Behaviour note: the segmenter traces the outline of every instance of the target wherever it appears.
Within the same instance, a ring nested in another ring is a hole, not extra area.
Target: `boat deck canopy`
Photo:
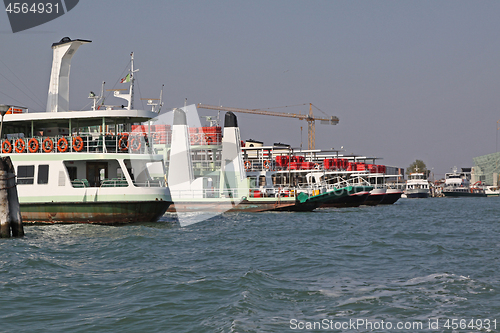
[[[62,112],[39,112],[15,114],[7,114],[4,119],[4,124],[10,126],[18,126],[32,121],[39,126],[44,126],[49,127],[63,124],[67,125],[70,120],[73,124],[81,127],[98,125],[102,125],[103,118],[106,124],[137,123],[143,123],[157,116],[155,112],[143,110],[130,110],[120,109],[118,110],[74,111]]]

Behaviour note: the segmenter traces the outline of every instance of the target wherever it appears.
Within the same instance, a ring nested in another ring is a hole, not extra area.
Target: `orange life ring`
[[[249,161],[245,161],[244,166],[245,166],[245,170],[250,170],[251,168],[251,162]]]
[[[64,137],[63,137],[59,139],[57,143],[57,148],[59,152],[66,152],[68,149],[69,145],[67,139]]]
[[[48,137],[44,139],[42,143],[42,150],[46,153],[48,153],[52,151],[54,147],[54,145],[53,140]]]
[[[35,138],[31,138],[28,142],[28,149],[30,153],[34,153],[38,151],[39,147],[39,143],[37,139]]]
[[[139,151],[141,148],[142,143],[138,137],[132,137],[130,142],[130,146],[133,151]]]
[[[314,165],[314,169],[319,169],[320,167],[318,163],[315,163]]]
[[[5,153],[11,153],[12,151],[12,143],[11,145],[10,141],[6,140],[2,143],[2,152]]]
[[[118,145],[119,149],[123,151],[127,150],[129,146],[128,137],[128,135],[127,134],[123,134],[119,140]]]
[[[84,146],[84,142],[82,138],[79,136],[77,136],[72,139],[73,149],[77,152],[78,152],[82,151]]]
[[[269,160],[265,160],[263,164],[265,169],[269,170],[271,166],[271,162]]]
[[[25,149],[25,143],[23,139],[21,138],[20,138],[15,141],[15,151],[18,153],[23,153]]]

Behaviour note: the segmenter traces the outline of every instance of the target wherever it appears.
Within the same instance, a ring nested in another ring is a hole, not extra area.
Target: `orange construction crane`
[[[309,104],[309,114],[284,113],[264,110],[254,109],[247,109],[227,107],[217,106],[208,105],[199,103],[196,108],[226,111],[255,114],[271,116],[287,117],[292,118],[296,118],[302,120],[306,120],[308,123],[308,149],[315,149],[315,121],[318,120],[323,124],[327,124],[334,125],[338,124],[339,120],[337,116],[332,116],[329,118],[323,118],[315,117],[312,111],[312,103]]]

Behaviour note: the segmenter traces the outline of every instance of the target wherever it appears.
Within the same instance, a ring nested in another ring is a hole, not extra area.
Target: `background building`
[[[496,152],[498,153],[494,153],[473,158],[474,164],[475,165],[472,169],[472,177],[471,182],[473,183],[477,181],[480,181],[488,185],[496,186],[499,182],[498,176],[500,171],[500,152]]]

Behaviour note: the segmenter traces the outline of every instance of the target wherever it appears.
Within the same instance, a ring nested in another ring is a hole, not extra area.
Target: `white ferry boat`
[[[10,156],[16,170],[19,199],[23,223],[83,223],[116,224],[157,221],[165,212],[172,202],[164,176],[153,178],[149,171],[154,167],[163,168],[163,156],[153,154],[147,135],[131,132],[132,123],[144,123],[158,115],[155,111],[133,110],[133,53],[127,81],[131,83],[127,94],[116,92],[114,96],[127,99],[129,105],[119,108],[105,105],[91,92],[94,103],[91,111],[69,111],[69,73],[71,59],[80,45],[91,42],[84,40],[72,40],[66,37],[53,45],[53,61],[46,112],[31,112],[21,107],[4,107],[0,132],[2,156]]]
[[[470,186],[471,173],[462,169],[462,171],[458,173],[458,169],[454,166],[453,172],[445,174],[445,181],[444,186],[442,192],[445,196],[450,197],[463,197],[461,196],[485,197],[487,196],[485,190],[483,186]]]
[[[428,198],[430,193],[430,185],[424,174],[424,173],[415,172],[409,174],[409,179],[407,180],[406,187],[404,193],[407,198]]]

